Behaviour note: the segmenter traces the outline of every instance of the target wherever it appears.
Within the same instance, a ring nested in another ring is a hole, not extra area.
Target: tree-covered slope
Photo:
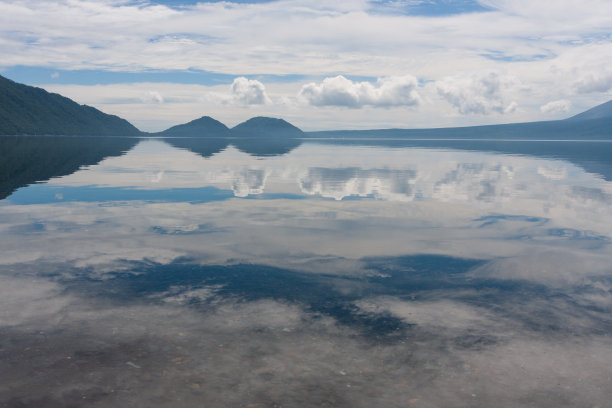
[[[187,123],[174,126],[159,133],[160,135],[169,136],[200,137],[225,137],[229,136],[229,129],[222,123],[208,116],[204,116],[200,118]]]
[[[71,135],[94,136],[129,136],[142,134],[139,130],[125,120],[113,115],[109,115],[87,105],[80,105],[70,99],[54,93],[50,93],[40,88],[20,84],[0,76],[0,135]]]
[[[251,137],[300,137],[304,134],[300,129],[282,119],[263,117],[254,117],[238,125],[231,129],[232,136]]]

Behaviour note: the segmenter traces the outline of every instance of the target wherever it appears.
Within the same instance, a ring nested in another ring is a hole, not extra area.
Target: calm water
[[[612,399],[612,142],[442,141],[290,141],[283,143],[229,140],[153,139],[0,138],[0,406],[15,407],[486,407],[606,407]]]

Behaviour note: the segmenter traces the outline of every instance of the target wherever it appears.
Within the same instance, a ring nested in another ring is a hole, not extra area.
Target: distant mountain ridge
[[[534,122],[442,128],[406,129],[339,130],[308,132],[304,132],[283,119],[264,117],[254,117],[230,129],[211,118],[204,117],[186,124],[173,127],[159,133],[161,135],[173,136],[174,129],[179,128],[186,131],[181,135],[193,137],[202,136],[224,137],[224,135],[210,131],[208,125],[211,120],[223,126],[227,136],[245,138],[290,138],[327,137],[335,138],[350,137],[375,138],[382,137],[412,138],[416,137],[439,138],[486,138],[499,139],[508,138],[512,139],[538,137],[547,139],[558,138],[565,139],[587,137],[591,138],[612,137],[612,100],[564,120]],[[203,127],[198,121],[207,118]]]
[[[568,121],[570,121],[596,119],[612,118],[612,100],[604,103],[596,106],[586,111],[566,119]]]
[[[103,113],[95,108],[85,105],[80,105],[70,99],[54,93],[50,93],[43,89],[20,84],[0,76],[0,135],[70,135],[93,136],[134,136],[142,133],[127,121],[116,116]]]
[[[283,137],[287,138],[296,137],[300,137],[304,134],[299,128],[282,119],[266,117],[255,117],[241,123],[230,129],[220,122],[207,116],[203,117],[182,125],[176,125],[157,134],[164,136],[182,136],[215,137],[235,137],[248,138],[259,137],[274,138]]]
[[[536,139],[551,140],[610,139],[612,135],[612,100],[611,100],[567,119],[561,120],[473,126],[441,128],[405,129],[340,130],[308,132],[308,137],[327,138],[389,138],[408,139],[412,138],[441,139],[483,139],[498,140],[509,139],[513,140],[526,139],[532,140]]]
[[[304,132],[283,119],[266,117],[254,117],[230,129],[222,123],[208,116],[204,116],[187,123],[174,126],[161,132],[153,133],[142,132],[125,120],[116,116],[106,114],[90,106],[82,105],[58,94],[50,93],[40,88],[20,84],[0,76],[0,135],[136,136],[141,135],[184,137],[201,137],[218,138],[233,137],[244,139],[268,138],[277,140],[307,137],[387,137],[408,138],[412,137],[489,138],[519,138],[542,137],[550,139],[555,137],[566,138],[608,138],[612,136],[612,100],[564,120],[449,128],[409,129],[339,130],[334,131]]]
[[[195,136],[218,137],[226,137],[230,135],[230,129],[222,123],[208,116],[204,116],[184,124],[177,125],[158,133],[159,135],[170,136]]]
[[[303,133],[299,128],[282,119],[263,117],[255,117],[243,122],[231,129],[232,135],[243,136],[265,136],[269,137],[276,136],[287,136],[300,137]]]

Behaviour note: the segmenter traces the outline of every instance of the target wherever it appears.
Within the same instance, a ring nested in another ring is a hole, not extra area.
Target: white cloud
[[[360,108],[364,106],[386,107],[399,106],[412,106],[420,104],[420,97],[417,91],[417,79],[410,75],[379,78],[375,84],[368,82],[354,82],[341,75],[340,76],[325,78],[321,84],[310,83],[303,86],[299,93],[299,97],[303,98],[310,104],[316,106],[342,106],[352,108]]]
[[[164,99],[162,95],[159,92],[155,91],[147,91],[140,98],[143,103],[155,104],[159,104],[164,103]]]
[[[0,0],[0,51],[3,67],[44,66],[52,71],[82,69],[140,72],[147,71],[169,71],[168,82],[174,81],[175,70],[201,71],[253,78],[257,75],[289,75],[323,78],[342,73],[348,77],[395,77],[409,73],[431,84],[460,74],[467,77],[478,72],[503,72],[529,86],[531,90],[504,96],[503,102],[459,103],[458,111],[510,112],[518,104],[521,109],[506,117],[505,121],[541,120],[540,106],[576,92],[588,95],[572,100],[575,109],[589,108],[602,100],[598,92],[608,92],[612,83],[608,62],[612,56],[612,44],[609,35],[612,24],[612,2],[599,0],[560,0],[553,9],[545,2],[498,0],[481,0],[493,10],[440,17],[371,12],[371,1],[345,1],[326,4],[316,1],[281,0],[263,3],[203,2],[174,9],[151,2],[120,0],[96,1],[91,0],[42,2],[33,0],[14,1]],[[410,95],[403,103],[396,94],[374,104],[346,94],[345,104],[364,108],[336,110],[334,118],[312,105],[295,107],[295,96],[305,83],[298,80],[290,82],[266,80],[266,91],[273,96],[270,103],[255,105],[267,109],[257,113],[289,117],[312,129],[345,128],[450,126],[493,123],[498,116],[443,115],[445,104],[435,103],[439,97],[436,88],[427,85],[415,88],[424,102],[417,112],[381,108],[372,114],[366,110],[372,106],[404,106],[413,101]],[[202,113],[235,116],[258,100],[257,92],[241,94],[244,101],[210,99],[207,106],[195,106],[160,88],[165,100],[164,105],[135,103],[132,107],[110,107],[114,113],[152,129],[193,119]],[[200,83],[211,83],[204,72]],[[172,104],[176,106],[171,111],[159,112]],[[159,117],[164,117],[164,124],[156,124]],[[383,85],[371,83],[376,90]]]
[[[60,74],[58,72],[54,72],[49,76],[54,79],[55,79],[59,78]]]
[[[263,106],[272,104],[272,101],[268,95],[265,87],[263,83],[257,80],[251,80],[245,77],[236,77],[229,87],[229,93],[216,91],[207,92],[201,100],[210,102],[214,104],[230,105],[230,106],[247,108],[253,105]]]
[[[511,15],[529,18],[533,17],[535,21],[541,21],[544,29],[548,28],[550,29],[559,27],[568,23],[575,23],[569,31],[575,31],[579,29],[587,29],[581,24],[587,20],[591,22],[594,27],[598,27],[610,16],[599,15],[600,12],[607,12],[612,9],[610,2],[606,0],[557,0],[554,7],[550,7],[550,4],[544,1],[520,0],[479,0],[478,2],[484,5],[492,8],[506,15]]]
[[[265,87],[259,80],[250,80],[244,77],[235,78],[231,86],[231,92],[233,101],[245,105],[260,105],[270,103],[270,100],[266,93]]]
[[[567,113],[571,106],[571,101],[563,99],[564,100],[560,100],[552,101],[540,107],[540,111],[544,113],[556,114],[563,113]]]
[[[586,93],[605,92],[609,91],[612,87],[612,72],[598,72],[594,73],[592,72],[585,75],[579,79],[574,83],[574,87],[577,92],[582,94]]]
[[[7,57],[2,61],[5,66],[41,64],[61,66],[65,68],[99,68],[104,65],[119,70],[166,69],[195,69],[238,74],[306,74],[338,72],[371,76],[398,75],[408,67],[413,74],[444,72],[505,64],[481,57],[488,53],[505,56],[556,55],[577,46],[582,38],[589,40],[608,33],[612,22],[612,3],[592,0],[578,3],[565,1],[553,10],[542,2],[488,1],[496,11],[442,17],[429,17],[368,13],[372,6],[365,1],[349,1],[324,5],[320,2],[285,0],[257,4],[205,3],[175,9],[147,2],[119,1],[67,1],[45,2],[25,0],[18,3],[0,0],[1,53]]]
[[[506,76],[501,76],[493,71],[485,74],[475,74],[470,76],[458,77],[447,77],[435,83],[439,94],[458,110],[461,114],[476,114],[487,115],[495,112],[501,114],[513,112],[517,107],[517,103],[513,101],[509,103],[505,103],[505,92],[516,82],[513,78]]]

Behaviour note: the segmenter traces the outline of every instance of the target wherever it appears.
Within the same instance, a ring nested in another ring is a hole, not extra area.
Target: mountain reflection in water
[[[0,202],[0,407],[120,406],[449,407],[544,407],[605,406],[612,398],[609,382],[612,363],[612,256],[610,242],[612,224],[609,143],[555,142],[470,143],[436,146],[393,141],[288,141],[282,145],[227,139],[107,140],[100,144],[67,137],[54,146],[49,138],[3,139],[1,183],[6,198]]]

